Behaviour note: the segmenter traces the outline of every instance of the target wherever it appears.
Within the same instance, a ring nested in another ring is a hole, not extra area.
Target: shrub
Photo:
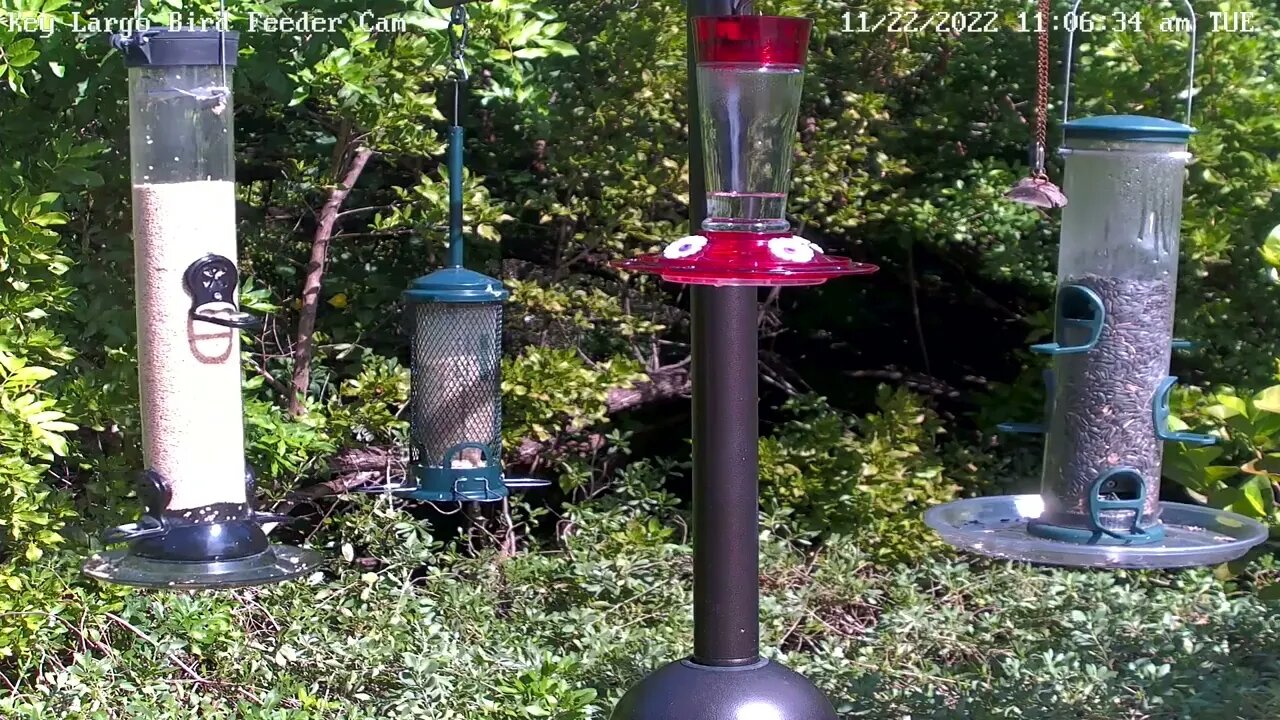
[[[938,544],[921,520],[924,508],[956,498],[961,488],[957,482],[961,473],[946,470],[940,436],[945,432],[936,413],[908,391],[881,386],[876,398],[878,412],[856,419],[840,413],[815,396],[793,399],[784,408],[790,417],[760,443],[762,499],[766,510],[791,516],[790,527],[805,533],[847,535],[864,544],[866,551],[883,560],[906,560]]]

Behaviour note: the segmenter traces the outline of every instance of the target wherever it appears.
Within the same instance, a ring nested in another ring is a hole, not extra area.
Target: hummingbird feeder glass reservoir
[[[1169,394],[1177,379],[1169,375],[1172,349],[1180,345],[1173,337],[1182,196],[1190,125],[1157,118],[1136,116],[1100,116],[1066,122],[1063,150],[1066,206],[1062,214],[1054,338],[1031,349],[1052,358],[1053,368],[1048,377],[1047,423],[1011,426],[1006,429],[1045,434],[1041,495],[963,500],[930,510],[925,519],[951,543],[990,555],[1052,564],[1152,568],[1213,564],[1237,558],[1268,535],[1261,525],[1242,516],[1202,507],[1159,501],[1164,442],[1211,445],[1214,437],[1176,431],[1170,427]]]
[[[623,269],[660,275],[664,280],[687,284],[757,286],[816,285],[838,276],[874,273],[877,267],[827,255],[817,244],[793,234],[785,216],[811,19],[745,15],[696,18],[694,22],[699,115],[705,161],[707,217],[702,224],[702,233],[681,238],[669,244],[662,253],[637,257],[617,263]]]
[[[106,544],[128,543],[128,548],[95,555],[84,564],[87,575],[109,582],[152,587],[228,587],[261,584],[293,578],[309,570],[319,558],[307,550],[270,544],[260,524],[289,518],[256,512],[253,474],[245,459],[241,390],[240,329],[257,326],[260,319],[238,310],[231,80],[238,42],[236,33],[212,31],[156,31],[114,38],[129,67],[130,139],[139,376],[145,469],[138,492],[145,508],[139,521],[107,531]]]

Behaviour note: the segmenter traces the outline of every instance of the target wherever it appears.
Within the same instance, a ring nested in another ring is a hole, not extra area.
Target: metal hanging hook
[[[466,83],[469,78],[465,64],[465,51],[469,38],[468,14],[464,5],[455,5],[451,11],[449,25],[447,30],[450,49],[450,75],[455,83]]]
[[[1190,125],[1194,92],[1194,79],[1196,59],[1197,24],[1193,6],[1189,0],[1182,0],[1189,20],[1190,49],[1189,56],[1188,81],[1185,118],[1185,124]],[[1065,126],[1070,117],[1070,102],[1071,82],[1074,47],[1074,38],[1077,22],[1068,30],[1065,72],[1063,111],[1064,137],[1065,143]],[[1078,17],[1078,12],[1083,0],[1076,0],[1072,7],[1069,17]]]

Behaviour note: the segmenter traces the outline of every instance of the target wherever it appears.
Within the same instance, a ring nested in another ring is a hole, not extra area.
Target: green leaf
[[[524,25],[511,41],[511,44],[515,46],[525,46],[544,27],[545,23],[539,20],[532,20]]]
[[[1226,420],[1244,413],[1244,402],[1238,398],[1228,396],[1219,398],[1220,402],[1205,409],[1206,414],[1218,420]],[[1235,401],[1229,403],[1226,401]]]
[[[1242,496],[1248,510],[1245,514],[1257,518],[1269,518],[1274,505],[1274,493],[1270,479],[1266,476],[1253,476],[1240,488]]]
[[[1276,268],[1280,268],[1280,224],[1272,229],[1264,241],[1260,251],[1265,262]]]
[[[1239,473],[1239,468],[1235,466],[1221,465],[1214,465],[1206,467],[1203,471],[1205,476],[1210,482],[1217,483],[1231,478]]]
[[[1267,412],[1280,414],[1280,385],[1276,385],[1265,389],[1253,397],[1252,401],[1254,406],[1259,409]]]
[[[552,40],[548,39],[541,42],[542,46],[562,56],[578,56],[578,51],[573,45],[567,42],[556,40]]]
[[[52,369],[36,366],[27,366],[19,369],[14,372],[8,377],[7,381],[16,383],[35,382],[39,382],[54,377],[57,373]]]

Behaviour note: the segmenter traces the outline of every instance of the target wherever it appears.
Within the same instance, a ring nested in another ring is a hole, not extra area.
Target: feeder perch
[[[1044,434],[1047,429],[1045,422],[1036,423],[1006,422],[996,426],[1000,432],[1014,434]],[[1046,393],[1044,417],[1046,422],[1048,417],[1052,415],[1054,388],[1053,370],[1045,370],[1042,375]]]
[[[1165,119],[1137,116],[1100,116],[1066,122],[1064,146],[1065,192],[1073,201],[1062,211],[1055,341],[1032,349],[1052,357],[1053,375],[1040,495],[964,500],[930,509],[925,520],[951,544],[985,554],[1044,563],[1085,566],[1151,568],[1194,566],[1236,559],[1268,536],[1262,524],[1233,513],[1159,500],[1164,441],[1211,445],[1214,437],[1170,430],[1168,396],[1176,380],[1169,375],[1171,352],[1183,343],[1172,338],[1183,184],[1191,126]]]
[[[777,286],[816,285],[838,276],[875,273],[877,267],[825,254],[820,245],[793,234],[785,213],[811,21],[800,18],[741,15],[695,19],[698,97],[705,165],[707,217],[701,224],[702,233],[677,239],[658,254],[640,256],[615,263],[620,269],[660,275],[666,281],[689,284],[728,286]]]
[[[238,309],[231,79],[237,51],[236,32],[152,31],[112,39],[128,66],[140,389],[145,469],[137,491],[145,509],[138,521],[107,531],[102,538],[107,545],[128,543],[128,547],[95,555],[84,564],[85,574],[106,582],[149,587],[214,588],[256,585],[294,578],[309,571],[320,559],[311,551],[270,544],[261,524],[288,521],[289,517],[256,512],[253,471],[245,464],[239,330],[256,326],[261,320]]]

